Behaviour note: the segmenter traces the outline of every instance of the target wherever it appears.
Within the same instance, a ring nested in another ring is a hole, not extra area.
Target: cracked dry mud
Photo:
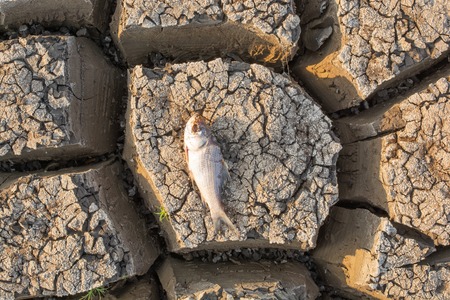
[[[83,0],[0,0],[0,169],[9,173],[0,174],[0,299],[64,296],[75,300],[94,287],[108,286],[106,299],[169,298],[175,294],[188,299],[209,299],[216,296],[266,299],[315,298],[318,290],[307,273],[317,282],[324,299],[336,297],[390,299],[450,299],[449,122],[449,1],[378,0],[298,1],[284,0],[263,1]],[[224,209],[239,229],[239,235],[232,234],[225,227],[215,236],[208,208],[202,205],[196,188],[189,179],[182,149],[184,124],[194,111],[200,111],[209,119],[230,170],[231,179],[224,188]],[[122,149],[141,191],[137,193],[132,176],[111,161],[95,164],[119,153]],[[116,116],[123,94],[127,66],[129,95],[127,119]],[[289,66],[309,95],[286,75],[279,74],[296,53],[296,61]],[[140,217],[166,209],[170,217],[161,219],[159,228],[151,217],[143,221]],[[159,229],[169,243],[160,255],[157,238],[148,233]],[[313,101],[318,101],[334,120],[330,120]],[[126,124],[126,145],[118,123]],[[334,136],[332,125],[336,126],[343,150]],[[105,55],[123,69],[112,67]],[[275,72],[262,66],[254,63],[275,67]],[[122,55],[110,44],[114,40]]]
[[[353,140],[371,137],[372,139],[345,145],[342,152],[340,185],[341,197],[349,199],[363,199],[386,210],[391,218],[395,221],[416,229],[432,237],[436,245],[450,245],[450,139],[450,123],[448,117],[450,113],[450,71],[446,70],[443,74],[436,74],[430,84],[397,103],[384,108],[376,114],[369,111],[359,116],[340,120],[338,126],[344,134],[348,133],[346,139]],[[364,170],[371,170],[370,179],[363,178],[357,179]],[[374,194],[366,194],[370,190]]]
[[[344,68],[348,73],[357,89],[360,96],[364,99],[373,93],[379,86],[403,72],[408,74],[415,69],[420,68],[419,64],[424,65],[441,57],[448,52],[450,41],[450,28],[447,23],[450,11],[450,4],[444,0],[431,1],[422,0],[414,1],[404,0],[388,2],[382,1],[369,1],[346,0],[340,2],[338,12],[343,40],[346,41],[339,54],[339,60]]]
[[[381,276],[379,284],[386,286],[383,292],[386,297],[398,299],[450,299],[450,284],[448,278],[450,278],[450,264],[448,263],[441,263],[432,266],[426,265],[415,264],[411,266],[407,266],[400,268],[395,268],[388,271]]]
[[[111,4],[109,0],[42,0],[38,1],[22,0],[2,0],[0,3],[0,31],[13,30],[17,30],[22,24],[39,23],[46,26],[61,26],[61,25],[79,28],[84,26],[90,28],[94,28],[103,31],[108,27],[108,16],[104,11],[108,11]]]
[[[286,64],[294,55],[297,48],[296,44],[300,36],[299,18],[295,13],[293,0],[251,1],[245,1],[227,0],[223,1],[213,0],[187,1],[161,0],[120,0],[111,25],[112,29],[112,35],[125,58],[129,64],[134,65],[147,62],[148,55],[152,53],[161,53],[165,56],[180,60],[207,59],[223,56],[233,53],[254,61],[261,61],[274,65]]]
[[[56,36],[46,36],[14,39],[0,42],[0,160],[10,159],[15,160],[70,158],[77,156],[98,155],[114,150],[116,137],[117,125],[111,123],[116,116],[118,109],[120,90],[122,86],[120,82],[120,72],[104,59],[101,53],[93,42],[84,38]]]
[[[51,295],[60,296],[71,295],[116,281],[125,276],[131,276],[145,273],[159,253],[145,233],[143,223],[126,197],[118,180],[119,168],[117,164],[105,163],[95,166],[51,172],[23,175],[18,173],[0,174],[0,278],[0,299],[14,299],[16,295],[40,296]]]
[[[316,19],[312,20],[311,25],[321,27],[332,23],[335,34],[332,42],[318,52],[304,58],[300,56],[297,67],[293,69],[311,89],[317,89],[317,94],[327,111],[335,111],[357,105],[385,87],[415,74],[446,58],[449,52],[450,40],[450,3],[446,0],[429,1],[423,0],[417,1],[403,0],[389,1],[377,0],[373,1],[363,0],[330,0],[330,8],[320,22]],[[317,82],[317,77],[323,79]]]
[[[319,296],[319,290],[310,277],[309,271],[300,263],[293,262],[277,265],[273,262],[264,260],[259,262],[245,262],[237,265],[231,262],[213,264],[196,261],[186,261],[169,257],[163,263],[157,270],[162,285],[167,293],[167,299],[172,300],[205,299],[279,299],[292,300],[296,299],[313,300]],[[267,277],[268,272],[271,276]]]
[[[330,121],[304,91],[288,77],[275,73],[260,65],[230,62],[217,59],[207,63],[201,62],[173,65],[159,71],[136,67],[129,73],[129,103],[127,117],[126,141],[124,154],[140,185],[145,197],[155,212],[161,206],[169,213],[170,217],[161,223],[166,232],[171,251],[179,251],[197,248],[228,248],[236,246],[273,246],[307,250],[314,247],[318,230],[328,214],[328,208],[337,201],[337,188],[335,174],[335,165],[337,154],[341,147],[332,134]],[[204,117],[211,121],[212,130],[222,149],[231,177],[224,191],[224,205],[228,214],[239,229],[239,236],[227,230],[215,236],[208,210],[203,207],[197,191],[191,186],[183,153],[182,133],[186,122],[194,111],[202,111]]]
[[[355,295],[359,290],[360,296],[369,295],[378,299],[446,299],[450,296],[449,291],[450,284],[447,277],[450,270],[450,266],[448,262],[421,264],[424,259],[436,250],[431,240],[403,226],[390,222],[386,217],[379,217],[364,209],[348,209],[336,207],[331,209],[330,216],[323,228],[318,246],[313,250],[313,256],[320,267],[326,280],[350,295]],[[355,235],[354,227],[358,229]]]

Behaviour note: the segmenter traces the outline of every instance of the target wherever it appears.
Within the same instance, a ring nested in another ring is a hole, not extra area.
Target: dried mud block
[[[394,271],[401,273],[412,268],[421,268],[417,263],[421,262],[425,257],[435,250],[431,239],[424,237],[420,234],[401,225],[394,224],[384,217],[379,217],[364,209],[348,209],[337,207],[332,207],[329,218],[322,228],[317,247],[313,250],[312,255],[327,284],[340,289],[345,294],[360,296],[366,294],[379,299],[385,299],[394,292],[394,281],[390,280]],[[430,286],[437,284],[429,293],[439,293],[444,280],[429,283]],[[422,289],[419,284],[416,289]]]
[[[24,176],[14,173],[0,175],[0,271],[0,299],[13,299],[17,296],[59,296],[72,295],[119,280],[124,276],[131,276],[146,273],[158,254],[157,245],[150,240],[145,229],[145,222],[141,220],[121,187],[119,164],[107,162],[93,166],[54,172],[37,173]]]
[[[174,58],[178,60],[192,60],[212,58],[226,55],[230,53],[236,54],[250,60],[279,65],[286,64],[293,57],[300,34],[299,18],[296,14],[292,0],[253,1],[219,0],[186,1],[159,0],[120,0],[118,4],[111,25],[111,33],[127,62],[131,65],[146,63],[149,53],[161,53],[165,56]]]
[[[300,262],[290,262],[278,265],[268,261],[235,263],[228,262],[212,264],[199,261],[185,261],[168,257],[157,271],[161,283],[169,300],[207,299],[316,299],[319,294],[319,290],[310,276],[309,272]]]
[[[387,299],[430,299],[441,300],[450,299],[450,263],[442,263],[435,265],[428,265],[416,264],[400,268],[396,268],[381,275],[380,284],[385,287],[383,289],[383,293]]]
[[[117,288],[112,288],[108,290],[108,294],[100,299],[107,300],[160,300],[162,294],[159,289],[158,284],[156,280],[156,275],[152,276],[147,276],[124,283],[124,286]]]
[[[323,48],[316,52],[309,52],[300,57],[293,70],[301,79],[306,86],[315,92],[325,110],[331,112],[358,105],[377,91],[402,80],[423,70],[442,59],[449,53],[450,39],[450,28],[447,23],[450,16],[450,5],[447,0],[427,1],[428,0],[413,1],[405,0],[388,2],[380,0],[371,1],[365,0],[344,0],[336,1],[330,0],[328,11],[322,16],[321,20],[314,19],[311,24],[319,27],[332,26],[333,32],[331,39]]]
[[[48,26],[60,26],[62,25],[76,28],[85,27],[94,27],[101,31],[106,31],[108,24],[108,20],[110,8],[110,1],[106,0],[42,0],[38,1],[20,0],[2,0],[0,3],[0,31],[5,31],[9,29],[17,30],[21,24],[39,23]]]
[[[0,43],[0,112],[0,160],[10,159],[15,160],[72,158],[76,156],[98,155],[114,150],[118,135],[117,114],[123,87],[119,70],[106,61],[101,52],[94,43],[84,38],[56,36],[46,36],[4,41]]]
[[[129,72],[129,96],[124,156],[134,172],[142,193],[153,211],[165,210],[171,217],[162,220],[161,225],[167,235],[169,249],[173,251],[187,251],[191,249],[220,249],[238,247],[281,247],[307,250],[314,247],[318,230],[328,214],[329,207],[337,201],[337,190],[335,164],[341,146],[335,139],[331,130],[331,122],[305,92],[288,77],[275,73],[260,65],[230,62],[218,59],[208,62],[197,62],[173,65],[161,70],[151,70],[137,66]],[[212,130],[219,143],[231,177],[225,186],[223,201],[226,212],[240,232],[239,236],[224,228],[222,233],[215,235],[209,212],[203,205],[189,178],[185,160],[182,140],[185,124],[194,111],[201,111],[204,117],[211,121]]]
[[[93,296],[90,298],[86,295],[90,292],[78,294],[74,296],[68,296],[61,298],[65,300],[105,300],[161,300],[161,296],[162,294],[159,287],[159,283],[156,278],[156,274],[152,275],[148,274],[154,272],[147,272],[144,276],[127,277],[107,286],[105,294],[101,297]],[[47,297],[43,300],[54,300],[57,298],[51,297]]]
[[[376,112],[369,111],[358,116],[340,120],[337,125],[341,132],[346,132],[345,140],[366,139],[364,140],[344,145],[339,162],[340,199],[367,201],[385,210],[394,221],[416,229],[434,239],[436,245],[450,245],[450,118],[450,69],[447,75],[436,80],[431,84],[399,102],[383,108]]]

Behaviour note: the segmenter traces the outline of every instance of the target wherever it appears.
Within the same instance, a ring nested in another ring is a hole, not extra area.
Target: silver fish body
[[[187,163],[191,178],[194,180],[199,190],[203,202],[207,204],[210,210],[211,215],[216,233],[219,229],[220,221],[222,221],[231,229],[238,231],[231,221],[225,213],[222,204],[222,188],[227,175],[227,171],[220,148],[204,118],[199,114],[194,114],[189,120],[186,126],[184,136],[184,145]]]

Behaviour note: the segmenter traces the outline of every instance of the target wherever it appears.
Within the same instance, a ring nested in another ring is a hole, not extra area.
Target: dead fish
[[[187,163],[191,178],[196,184],[200,192],[202,201],[208,205],[214,225],[215,232],[217,233],[221,220],[231,229],[237,232],[237,229],[225,213],[222,204],[222,189],[228,173],[220,148],[208,125],[204,117],[196,112],[189,120],[186,125],[184,135],[184,146]]]

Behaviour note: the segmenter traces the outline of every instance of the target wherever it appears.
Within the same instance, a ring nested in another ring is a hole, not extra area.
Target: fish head
[[[196,112],[188,121],[185,128],[185,132],[184,137],[185,145],[188,149],[193,150],[199,149],[207,143],[211,136],[211,131],[208,125],[206,120],[203,116]]]

